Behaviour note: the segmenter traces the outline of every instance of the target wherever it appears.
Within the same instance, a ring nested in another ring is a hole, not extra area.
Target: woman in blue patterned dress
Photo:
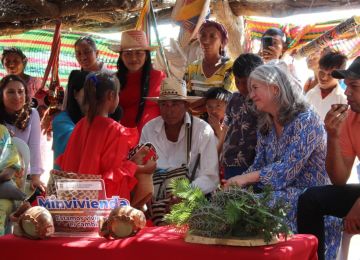
[[[325,170],[326,140],[324,127],[317,114],[311,109],[301,93],[301,86],[291,77],[284,63],[261,65],[250,74],[249,85],[249,96],[252,100],[258,112],[258,126],[256,156],[253,165],[243,174],[228,179],[226,186],[234,184],[241,186],[254,185],[255,190],[261,190],[266,184],[272,187],[274,200],[283,200],[289,204],[290,210],[287,216],[287,221],[292,231],[296,233],[296,208],[298,197],[308,187],[328,184],[329,180]],[[328,221],[332,226],[327,228],[328,259],[334,259],[339,242],[341,227],[339,221]]]

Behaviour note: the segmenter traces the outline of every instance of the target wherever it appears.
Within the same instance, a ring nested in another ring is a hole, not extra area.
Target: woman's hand
[[[38,174],[34,174],[32,175],[31,176],[31,181],[30,186],[32,190],[36,190],[34,189],[39,188],[42,192],[46,192],[46,187],[44,183],[40,180],[40,175]]]
[[[227,188],[231,186],[232,185],[236,185],[242,187],[255,183],[259,181],[259,172],[257,171],[255,172],[251,172],[246,174],[240,175],[235,176],[225,181],[224,187]]]

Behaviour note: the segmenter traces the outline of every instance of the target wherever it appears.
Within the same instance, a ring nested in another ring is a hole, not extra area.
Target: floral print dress
[[[273,200],[283,200],[291,207],[286,220],[294,234],[297,230],[296,223],[297,204],[298,198],[306,188],[314,186],[326,185],[330,183],[325,168],[326,146],[326,134],[322,123],[318,115],[313,110],[309,109],[306,111],[298,114],[294,120],[285,125],[282,134],[278,137],[274,127],[265,135],[258,132],[258,137],[256,149],[256,156],[253,164],[246,172],[259,171],[260,175],[260,179],[255,188],[262,188],[266,185],[270,185],[273,190]],[[326,217],[325,222],[326,232],[325,230],[326,259],[335,259],[341,236],[341,226],[340,219],[332,217]]]

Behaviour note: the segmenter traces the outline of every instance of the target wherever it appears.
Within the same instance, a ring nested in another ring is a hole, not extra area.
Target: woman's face
[[[278,103],[274,102],[275,98],[278,93],[278,87],[274,85],[270,85],[265,82],[250,78],[250,83],[249,96],[252,100],[256,106],[257,110],[268,113],[272,114],[277,111],[277,104]]]
[[[24,67],[24,62],[21,56],[15,53],[9,53],[4,57],[4,61],[3,61],[5,69],[7,73],[7,74],[20,75],[24,72],[25,66]]]
[[[220,49],[222,46],[221,39],[222,41],[221,34],[215,27],[208,27],[204,29],[203,29],[200,34],[200,41],[201,47],[204,53],[205,57],[208,55],[215,55],[219,54]]]
[[[75,46],[75,55],[78,62],[82,69],[86,71],[96,71],[100,68],[98,68],[97,61],[98,51],[94,50],[92,46],[85,40],[84,40],[80,42]]]
[[[146,59],[146,51],[144,50],[129,50],[125,51],[120,52],[120,56],[124,64],[130,73],[131,72],[136,72],[140,70],[141,70],[145,63]]]
[[[25,104],[26,100],[26,94],[24,85],[20,82],[18,81],[11,80],[5,87],[3,91],[3,101],[5,109],[9,114],[13,114],[21,110]]]

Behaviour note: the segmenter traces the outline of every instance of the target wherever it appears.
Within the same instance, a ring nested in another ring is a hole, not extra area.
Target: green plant
[[[175,180],[172,184],[173,194],[182,200],[180,203],[176,204],[171,208],[171,212],[165,217],[166,221],[179,227],[187,224],[188,230],[191,234],[202,236],[223,238],[230,237],[258,237],[262,236],[265,242],[269,242],[275,236],[280,233],[287,235],[290,231],[284,220],[286,215],[287,207],[283,201],[274,201],[272,198],[272,190],[267,186],[262,193],[254,193],[251,188],[245,189],[235,186],[233,186],[226,190],[217,191],[212,197],[210,201],[206,199],[200,189],[192,187],[187,179]]]

